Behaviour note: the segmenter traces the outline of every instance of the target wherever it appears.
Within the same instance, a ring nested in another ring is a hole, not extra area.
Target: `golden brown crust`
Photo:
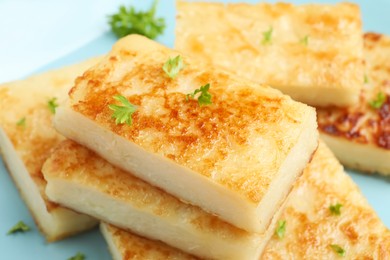
[[[36,101],[35,106],[27,107],[23,105],[25,98],[18,95],[29,95],[21,92],[26,89],[19,91],[12,86],[14,84],[9,84],[10,86],[6,85],[1,86],[0,93],[0,98],[2,101],[0,105],[0,111],[4,111],[0,115],[0,125],[10,139],[15,149],[18,153],[25,165],[31,177],[39,188],[42,197],[44,197],[48,211],[54,209],[58,206],[48,200],[44,191],[46,183],[41,172],[41,168],[44,162],[48,158],[51,148],[64,139],[54,129],[51,124],[52,116],[53,116],[48,108],[47,103],[51,97],[42,97]],[[26,119],[25,126],[18,126],[17,123],[22,118]],[[16,109],[16,113],[9,111]],[[11,112],[14,115],[10,116]]]
[[[280,165],[297,142],[304,122],[312,111],[308,107],[293,101],[276,90],[239,79],[224,72],[201,65],[184,56],[185,67],[174,80],[169,79],[162,69],[163,64],[177,53],[145,40],[137,36],[130,36],[117,43],[109,57],[79,78],[70,93],[72,109],[95,121],[99,125],[123,137],[150,152],[161,155],[245,196],[249,201],[258,203],[266,192]],[[116,125],[108,105],[114,103],[113,96],[119,93],[123,95],[139,108],[133,116],[133,125]],[[186,100],[186,94],[208,83],[211,85],[212,105],[200,107],[196,100]],[[260,162],[259,157],[241,156],[251,149],[255,152],[251,154],[266,154],[269,159]],[[243,162],[249,166],[242,168]],[[259,169],[256,173],[253,168]]]
[[[389,232],[361,194],[358,188],[344,172],[342,167],[325,145],[321,143],[319,148],[311,163],[307,167],[301,179],[297,182],[293,191],[289,198],[285,211],[280,219],[288,221],[284,239],[272,238],[262,258],[267,259],[284,259],[288,256],[297,259],[321,259],[338,255],[330,248],[330,244],[337,244],[344,248],[348,259],[359,259],[363,258],[374,259],[387,259],[390,255],[390,247]],[[343,204],[340,216],[333,215],[328,207],[337,203]]]
[[[250,235],[249,233],[233,226],[213,215],[207,213],[195,206],[185,204],[175,197],[137,178],[132,175],[113,166],[90,150],[70,140],[65,140],[56,147],[44,166],[44,171],[46,179],[58,179],[75,183],[89,189],[97,190],[98,191],[147,212],[151,211],[155,214],[164,218],[171,216],[181,216],[191,223],[192,228],[208,233],[218,233],[227,239],[239,239]]]
[[[326,134],[341,137],[350,141],[375,146],[381,149],[390,150],[390,38],[384,35],[373,33],[366,33],[364,36],[364,50],[366,70],[366,82],[360,96],[359,103],[350,107],[341,109],[337,108],[317,109],[318,117],[319,129]],[[380,92],[385,95],[385,101],[381,107],[377,109],[370,106],[369,102],[375,100]]]
[[[296,99],[309,104],[325,106],[331,104],[342,106],[356,102],[359,91],[362,87],[363,63],[360,10],[357,5],[349,3],[341,3],[334,5],[313,4],[297,5],[286,3],[278,3],[274,4],[266,3],[251,4],[241,3],[228,4],[216,3],[206,3],[178,1],[177,6],[178,12],[177,19],[175,48],[186,53],[211,62],[248,79],[268,84],[280,89]],[[271,41],[265,44],[263,34],[271,29],[272,27]],[[333,99],[328,93],[340,93],[338,99]]]
[[[113,241],[116,248],[121,254],[122,260],[143,259],[173,259],[192,260],[199,259],[189,255],[160,242],[143,238],[115,227],[105,223],[107,232]]]
[[[41,221],[38,215],[41,214],[32,209],[31,205],[27,203],[28,199],[25,197],[30,195],[26,194],[16,180],[13,174],[10,174],[13,181],[20,195],[25,202],[28,209],[33,219],[35,224],[38,228],[41,233],[45,235],[46,241],[49,243],[58,241],[63,239],[86,231],[95,227],[97,223],[92,221],[84,226],[81,225],[78,227],[67,230],[60,231],[58,230],[49,230],[46,223]],[[45,205],[47,210],[50,214],[55,214],[64,209],[65,207],[59,205],[49,200],[45,193],[44,198]],[[38,178],[33,178],[33,181],[39,186],[41,193],[46,185],[46,181],[38,176]],[[11,172],[6,161],[5,160],[5,165],[8,171]],[[74,210],[66,208],[68,211],[77,214]]]
[[[372,259],[385,260],[390,257],[390,231],[385,227],[376,214],[363,197],[358,188],[344,171],[342,167],[330,151],[324,144],[320,143],[319,147],[312,160],[295,186],[288,200],[287,205],[280,220],[286,220],[286,231],[285,236],[282,240],[274,236],[269,243],[261,259],[328,259],[337,257],[336,253],[331,249],[330,244],[337,244],[346,250],[346,259]],[[134,251],[138,246],[127,241],[137,238],[127,232],[114,228],[109,230],[114,239],[114,244],[120,251],[122,256],[126,255],[125,250]],[[342,203],[341,213],[339,216],[331,214],[329,206],[337,203]],[[154,241],[149,241],[149,252],[159,251],[161,244]],[[142,250],[145,246],[139,246]]]
[[[49,201],[45,193],[46,182],[41,171],[42,165],[49,156],[53,147],[64,139],[61,135],[56,132],[52,126],[52,121],[53,115],[48,106],[48,101],[53,98],[57,98],[59,103],[70,88],[76,76],[96,62],[97,60],[92,59],[81,64],[60,69],[34,76],[24,80],[7,83],[0,85],[0,126],[4,131],[10,140],[18,155],[24,164],[30,176],[39,190],[41,195],[45,202],[47,211],[50,213],[59,208],[58,204]],[[27,205],[37,225],[44,234],[45,232],[41,227],[45,223],[40,223],[37,219],[37,213],[32,210],[30,205]],[[54,237],[47,234],[47,238],[49,242],[61,239],[74,233],[64,233]],[[20,193],[22,188],[17,182],[11,171],[9,171]],[[17,122],[25,117],[25,125],[18,125]]]

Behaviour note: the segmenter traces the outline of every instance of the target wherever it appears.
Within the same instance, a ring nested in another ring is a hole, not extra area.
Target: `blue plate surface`
[[[0,259],[14,260],[35,259],[67,259],[79,252],[83,252],[90,260],[111,259],[106,244],[97,229],[59,242],[48,244],[39,232],[11,180],[0,158]],[[348,171],[385,224],[390,228],[390,209],[387,204],[390,199],[390,179],[377,176],[368,176],[354,172]],[[105,53],[109,50],[116,39],[111,33],[106,32],[83,47],[41,68],[37,68],[36,73],[45,71],[74,63],[96,55]],[[375,2],[367,0],[356,1],[361,6],[363,17],[364,30],[390,34],[390,17],[387,12],[390,8],[390,0],[376,0]],[[159,6],[158,13],[166,18],[168,26],[165,34],[157,40],[172,48],[174,40],[175,9],[173,0],[161,0]],[[19,220],[23,220],[32,228],[32,232],[13,235],[6,235],[7,231]],[[149,7],[151,1],[132,1],[133,5],[139,8]],[[335,3],[339,1],[320,1],[315,2],[326,3]],[[307,3],[311,1],[290,1],[294,3]],[[245,1],[249,3],[258,1]]]

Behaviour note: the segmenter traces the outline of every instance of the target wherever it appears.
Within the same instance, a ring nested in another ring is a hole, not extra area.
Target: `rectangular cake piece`
[[[351,105],[357,102],[362,85],[363,69],[363,45],[361,37],[362,31],[361,13],[358,6],[350,3],[328,4],[312,4],[296,5],[288,3],[259,3],[255,4],[239,3],[227,4],[177,1],[176,39],[175,49],[211,62],[250,80],[271,85],[296,100],[315,106],[326,106],[330,105],[341,106]]]
[[[88,68],[97,62],[97,58],[82,63],[31,77],[27,79],[4,84],[0,86],[0,150],[6,165],[22,197],[34,218],[37,225],[49,241],[54,241],[91,228],[98,223],[92,218],[62,207],[48,200],[44,191],[46,184],[41,171],[41,167],[55,145],[65,139],[52,128],[52,120],[56,105],[60,99],[66,96],[66,92],[70,89],[76,77]]]
[[[272,217],[291,189],[292,185],[304,168],[317,146],[318,138],[315,109],[294,101],[277,90],[241,79],[203,63],[191,59],[141,36],[133,35],[119,40],[105,59],[78,78],[70,93],[70,99],[66,106],[59,108],[54,120],[55,128],[65,136],[93,150],[111,163],[191,204],[198,206],[236,226],[249,231],[265,232]]]
[[[178,199],[160,189],[155,187],[112,165],[91,151],[70,140],[66,140],[58,145],[44,165],[42,171],[47,181],[46,194],[52,200],[68,208],[87,214],[103,221],[133,232],[144,237],[165,242],[171,246],[206,259],[258,259],[267,242],[273,233],[278,215],[282,212],[280,206],[272,222],[264,233],[251,233],[238,228],[204,211],[198,207],[183,203]]]
[[[383,35],[372,33],[366,33],[364,36],[364,42],[365,46],[364,51],[366,75],[360,80],[365,83],[358,103],[352,106],[345,108],[328,108],[318,109],[318,123],[320,128],[320,132],[323,139],[341,162],[346,166],[350,168],[373,173],[376,172],[385,175],[390,175],[390,37]]]
[[[191,255],[182,252],[161,242],[144,238],[106,223],[101,223],[100,226],[101,231],[107,243],[112,256],[113,260],[127,260],[136,259],[159,260],[165,259],[166,260],[196,260],[197,258]]]
[[[319,147],[311,162],[305,170],[302,176],[295,185],[288,199],[280,221],[286,221],[284,237],[280,238],[274,236],[270,241],[261,259],[339,259],[342,255],[346,259],[390,259],[390,232],[364,197],[355,183],[345,172],[342,166],[324,143],[320,142]]]
[[[390,231],[385,227],[351,179],[344,171],[341,165],[322,142],[312,160],[297,183],[288,199],[284,212],[280,218],[281,223],[285,222],[285,232],[278,231],[283,237],[273,236],[260,259],[341,259],[342,255],[347,259],[372,259],[385,260],[390,258]],[[123,230],[107,224],[102,224],[102,231],[112,253],[114,260],[124,259],[129,260],[133,255],[141,257],[147,256],[148,260],[159,259],[160,252],[167,252],[163,255],[171,258],[168,259],[192,259],[192,255],[184,255],[170,247],[155,241],[143,239]],[[341,205],[339,211],[335,208],[337,204]],[[333,210],[329,209],[333,206]]]

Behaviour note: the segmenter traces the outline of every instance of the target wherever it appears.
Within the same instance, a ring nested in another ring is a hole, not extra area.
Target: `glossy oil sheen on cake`
[[[185,67],[174,79],[170,79],[161,68],[165,62],[179,54],[144,37],[133,35],[120,40],[106,58],[79,78],[70,93],[70,99],[68,105],[58,109],[54,122],[56,129],[67,137],[88,147],[113,164],[132,173],[150,183],[161,188],[183,200],[200,207],[239,227],[251,231],[264,232],[276,210],[290,191],[292,184],[302,171],[317,146],[316,115],[314,109],[298,102],[274,89],[243,80],[204,63],[183,56]],[[132,125],[117,125],[112,117],[113,113],[109,108],[110,104],[119,104],[113,99],[116,94],[121,94],[138,108],[133,117]],[[186,95],[209,83],[213,104],[200,107],[196,99],[187,100]]]

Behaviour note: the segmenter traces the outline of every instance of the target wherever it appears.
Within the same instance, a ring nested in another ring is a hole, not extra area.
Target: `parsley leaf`
[[[164,64],[162,68],[165,73],[172,79],[174,79],[180,71],[181,70],[184,68],[184,63],[182,57],[179,55],[174,58],[168,58],[170,59],[166,62]]]
[[[25,128],[26,126],[26,117],[24,117],[22,118],[16,122],[16,125],[20,127]]]
[[[331,244],[330,247],[340,256],[345,256],[346,254],[345,250],[343,248],[336,244]]]
[[[364,84],[367,84],[369,81],[367,74],[365,74],[364,77]]]
[[[340,215],[341,213],[341,207],[343,207],[343,205],[339,203],[338,203],[334,205],[331,205],[329,208],[330,212],[334,215]]]
[[[384,103],[385,103],[386,99],[386,95],[382,92],[378,92],[378,93],[375,99],[371,101],[369,101],[369,104],[372,108],[377,109],[381,108]]]
[[[309,35],[307,35],[303,37],[300,41],[300,43],[306,46],[308,46],[309,40]]]
[[[158,1],[156,0],[149,11],[136,11],[132,5],[128,8],[122,5],[119,9],[118,13],[111,15],[108,22],[110,25],[112,30],[117,37],[120,38],[130,34],[138,34],[143,35],[151,39],[155,39],[159,35],[163,33],[165,28],[165,20],[162,18],[156,18],[155,16],[156,8]]]
[[[54,114],[55,114],[55,111],[58,106],[57,99],[58,98],[53,97],[55,98],[53,98],[47,101],[49,102],[47,103],[48,105],[49,110]]]
[[[129,102],[124,96],[120,95],[115,95],[117,96],[112,97],[123,104],[123,106],[121,106],[114,104],[110,104],[108,108],[114,111],[112,118],[116,118],[115,123],[118,124],[122,124],[127,123],[125,124],[131,125],[132,123],[132,115],[137,109],[137,107]]]
[[[188,101],[190,97],[194,99],[196,94],[198,93],[202,93],[198,96],[198,102],[199,106],[208,105],[212,104],[211,100],[212,96],[208,91],[210,87],[210,85],[209,83],[205,85],[200,87],[200,89],[196,89],[194,92],[186,95],[186,100]]]
[[[268,31],[263,32],[263,38],[262,43],[263,45],[270,44],[272,40],[273,27],[270,27]]]
[[[25,232],[30,230],[30,227],[26,225],[23,221],[20,221],[12,227],[7,233],[8,234],[12,234],[20,232]]]
[[[284,220],[282,221],[278,221],[278,225],[275,231],[275,233],[280,239],[284,237],[286,229],[286,221]]]
[[[85,255],[79,252],[74,256],[67,259],[68,260],[84,260],[86,258]]]

